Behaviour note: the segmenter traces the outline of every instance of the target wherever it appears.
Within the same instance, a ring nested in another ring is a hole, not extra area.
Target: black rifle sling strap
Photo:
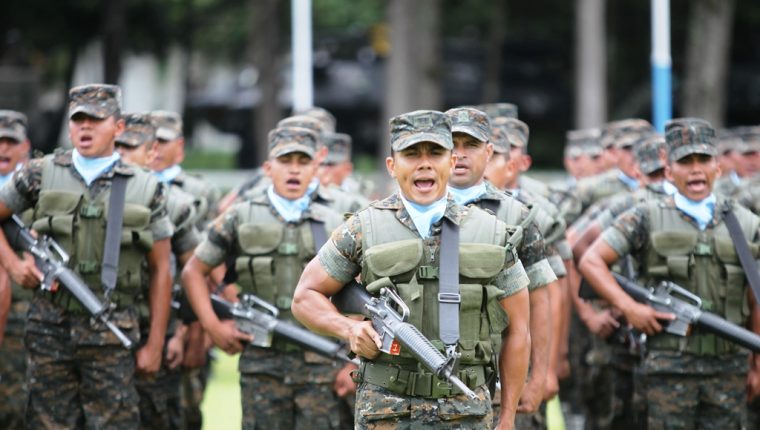
[[[129,177],[121,174],[115,173],[112,180],[109,201],[108,211],[106,223],[106,232],[101,271],[101,281],[105,294],[106,300],[110,299],[111,294],[116,286],[121,240],[125,202],[126,187],[128,178]]]
[[[312,236],[314,243],[315,248],[315,252],[318,253],[321,248],[327,241],[327,236],[325,224],[324,222],[311,219],[309,221]]]
[[[729,209],[724,214],[725,223],[728,230],[741,264],[756,300],[760,300],[760,275],[757,263],[753,257],[752,253],[746,240],[738,220],[733,211]]]
[[[459,287],[459,249],[460,235],[459,226],[449,219],[444,217],[442,225],[439,268],[439,292],[438,296],[439,308],[439,331],[440,339],[446,346],[455,346],[459,339],[459,316],[461,297]]]
[[[500,204],[498,200],[492,200],[488,199],[490,200],[479,200],[476,204],[482,209],[488,210],[495,214],[497,213],[499,208]]]

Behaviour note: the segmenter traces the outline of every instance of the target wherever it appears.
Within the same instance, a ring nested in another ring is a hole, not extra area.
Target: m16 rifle
[[[99,300],[89,287],[74,271],[67,267],[69,256],[63,248],[51,238],[46,236],[35,238],[30,231],[15,214],[1,224],[8,242],[13,249],[30,253],[34,258],[36,267],[45,275],[40,288],[47,291],[54,291],[55,281],[64,288],[82,304],[95,320],[105,325],[120,341],[128,349],[132,349],[134,345],[127,335],[110,320],[110,313],[113,308]]]
[[[340,292],[331,298],[334,305],[343,313],[362,315],[370,319],[375,330],[380,336],[382,345],[380,350],[385,353],[398,356],[400,346],[407,349],[419,362],[438,377],[448,381],[472,399],[476,399],[477,395],[455,375],[457,357],[453,355],[445,356],[414,326],[407,322],[409,315],[409,308],[396,293],[389,288],[381,288],[379,297],[372,297],[359,283],[353,282],[344,287]]]

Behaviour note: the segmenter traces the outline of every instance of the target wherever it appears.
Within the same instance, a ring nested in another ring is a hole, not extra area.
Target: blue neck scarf
[[[10,172],[6,175],[0,175],[0,187],[4,186],[12,177],[15,172],[21,169],[22,165],[22,163],[17,163],[16,166],[13,171]]]
[[[420,236],[424,239],[429,238],[431,226],[442,218],[446,210],[447,204],[447,198],[446,196],[428,205],[422,205],[409,201],[399,192],[403,204],[410,216]]]
[[[743,182],[742,178],[740,178],[736,172],[737,171],[732,171],[729,173],[729,177],[733,184],[737,186],[741,186]]]
[[[713,219],[716,200],[715,195],[712,193],[707,197],[700,201],[693,201],[684,196],[680,192],[676,192],[673,196],[676,207],[681,211],[693,219],[698,223],[700,230],[704,230],[709,223]]]
[[[460,205],[464,206],[477,199],[486,193],[486,187],[485,182],[481,182],[481,183],[467,188],[461,189],[450,186],[448,188],[449,193],[451,193],[456,203]]]
[[[665,179],[662,183],[662,187],[664,192],[668,195],[673,195],[677,193],[678,192],[676,187],[670,181],[666,180]]]
[[[635,179],[630,177],[620,170],[618,174],[618,178],[631,190],[636,190],[640,187],[639,186],[638,180]]]
[[[519,198],[518,197],[520,190],[521,189],[517,188],[515,189],[508,189],[506,190],[512,197],[517,198]]]
[[[312,194],[316,191],[320,184],[319,180],[316,177],[312,179],[307,188],[306,193],[307,196],[312,196]]]
[[[267,189],[267,195],[272,205],[279,214],[288,222],[296,222],[300,220],[303,212],[308,208],[311,201],[311,196],[307,193],[298,199],[290,200],[282,197],[275,192],[272,184]]]
[[[73,164],[75,168],[85,181],[89,187],[95,179],[108,170],[120,159],[120,154],[117,152],[113,152],[110,156],[91,158],[82,156],[76,149],[74,149],[72,155]]]
[[[182,171],[181,165],[176,164],[161,171],[153,172],[154,176],[161,182],[168,183],[175,179]]]

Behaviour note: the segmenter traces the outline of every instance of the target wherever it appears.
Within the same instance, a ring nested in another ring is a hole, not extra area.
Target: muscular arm
[[[530,355],[530,377],[524,388],[520,401],[519,413],[531,413],[536,411],[542,400],[550,358],[553,316],[550,309],[549,288],[554,285],[559,285],[557,280],[545,287],[534,290],[529,293],[529,302],[530,312],[529,325],[531,342]]]
[[[149,304],[150,308],[150,326],[148,338],[145,346],[138,351],[137,360],[138,369],[145,372],[156,372],[160,366],[162,353],[170,309],[171,297],[171,280],[169,266],[170,240],[166,238],[155,242],[152,249],[148,254],[147,258],[150,274]]]
[[[509,316],[510,323],[502,347],[500,357],[500,378],[502,382],[501,393],[501,411],[499,419],[500,426],[504,428],[512,428],[517,407],[527,373],[531,347],[531,337],[529,325],[530,315],[530,304],[527,290],[523,289],[517,293],[502,299],[500,303],[502,307]]]

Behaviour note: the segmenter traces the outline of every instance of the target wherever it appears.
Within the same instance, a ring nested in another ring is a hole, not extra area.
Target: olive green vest
[[[237,282],[243,294],[250,293],[277,307],[280,312],[280,318],[301,325],[293,317],[290,308],[295,289],[306,264],[317,254],[309,220],[296,223],[284,223],[273,214],[266,196],[259,196],[254,199],[235,204],[231,209],[236,213],[238,221],[235,267],[238,277]],[[310,208],[311,219],[325,222],[326,236],[340,223],[340,216],[322,205],[311,203]],[[274,347],[279,347],[275,341]]]
[[[650,227],[649,236],[649,245],[644,254],[644,277],[651,286],[662,280],[669,280],[698,295],[703,300],[703,309],[717,314],[736,324],[743,325],[749,315],[746,286],[746,278],[724,221],[700,231],[696,226],[685,219],[669,200],[662,200],[648,205]],[[664,333],[648,339],[648,348],[680,350],[703,355],[721,354],[734,351],[736,346],[713,335],[702,332],[697,332],[686,338],[680,338]],[[760,219],[741,206],[734,205],[733,209],[753,252],[757,256],[758,247],[751,243],[760,225]],[[719,196],[715,210],[724,210],[729,203]]]
[[[357,214],[361,223],[363,257],[362,262],[362,281],[366,285],[379,280],[390,281],[410,310],[409,322],[419,329],[437,347],[443,352],[443,343],[439,340],[438,289],[438,251],[432,245],[437,238],[422,239],[396,218],[396,210],[373,205]],[[494,349],[491,336],[496,334],[500,335],[507,325],[507,316],[496,299],[501,291],[491,283],[504,267],[506,258],[516,261],[513,251],[506,250],[508,232],[505,224],[490,214],[476,207],[470,206],[460,225],[460,333],[458,351],[462,354],[461,363],[465,365],[482,365],[491,362]],[[401,354],[397,356],[382,354],[376,361],[404,364],[414,364],[414,358],[402,349]]]
[[[100,194],[93,197],[83,181],[71,174],[71,166],[56,163],[55,154],[44,157],[41,177],[41,185],[38,200],[33,209],[32,228],[41,234],[49,235],[61,245],[70,255],[69,265],[99,297],[103,299],[103,290],[101,286],[101,264],[104,247],[110,187],[105,188]],[[132,166],[121,166],[122,171],[132,173],[127,182],[117,283],[111,300],[118,306],[132,305],[141,293],[142,286],[147,282],[145,256],[152,249],[153,236],[149,227],[151,215],[150,204],[159,184],[148,172]],[[84,311],[80,304],[63,291],[52,295],[67,309],[73,311]]]

